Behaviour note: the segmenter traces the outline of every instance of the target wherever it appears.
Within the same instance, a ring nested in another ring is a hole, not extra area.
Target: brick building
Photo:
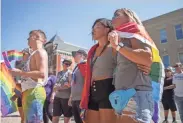
[[[49,72],[53,72],[55,74],[61,70],[62,70],[62,63],[63,59],[67,58],[68,59],[72,59],[73,63],[71,67],[71,69],[73,68],[74,64],[74,62],[72,56],[72,51],[76,51],[80,49],[82,49],[86,51],[88,50],[85,48],[81,48],[83,47],[78,46],[65,42],[56,34],[56,35],[51,38],[50,41],[45,44],[45,48],[48,54],[48,62]]]
[[[147,30],[150,35],[154,41],[158,48],[160,52],[161,57],[165,66],[166,67],[170,65],[174,65],[176,62],[180,62],[183,63],[183,8],[161,15],[145,21],[143,23]]]

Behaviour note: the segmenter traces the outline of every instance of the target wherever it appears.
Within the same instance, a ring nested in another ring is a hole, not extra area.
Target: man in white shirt
[[[183,123],[183,65],[180,63],[176,63],[176,65],[174,67],[176,71],[173,77],[173,84],[175,84],[176,88],[174,89],[175,95],[175,100],[178,107],[180,118],[182,122]]]

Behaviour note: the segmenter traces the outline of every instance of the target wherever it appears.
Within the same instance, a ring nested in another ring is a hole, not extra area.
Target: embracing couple
[[[80,103],[81,108],[86,109],[85,123],[118,123],[116,122],[132,123],[141,122],[146,123],[150,123],[153,117],[154,109],[154,105],[155,99],[152,97],[156,96],[161,97],[160,87],[164,76],[162,62],[157,49],[153,41],[150,37],[146,31],[137,15],[132,11],[128,9],[119,9],[115,11],[112,21],[104,18],[97,19],[94,23],[92,27],[92,36],[93,40],[97,40],[98,43],[91,48],[88,54],[87,63],[87,70],[85,82],[83,90],[81,104]],[[152,81],[157,83],[159,86],[159,90],[154,94],[153,90]],[[158,122],[157,118],[154,122]],[[158,103],[159,98],[155,103]],[[116,117],[120,115],[120,117]]]

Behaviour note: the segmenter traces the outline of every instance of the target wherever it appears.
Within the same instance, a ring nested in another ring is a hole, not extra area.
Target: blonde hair
[[[135,12],[131,10],[126,8],[121,8],[123,9],[118,9],[114,12],[117,13],[118,12],[123,13],[128,17],[134,22],[138,24],[139,25],[143,25],[141,21]]]

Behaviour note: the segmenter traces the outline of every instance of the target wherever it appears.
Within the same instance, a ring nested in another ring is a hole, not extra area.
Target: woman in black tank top
[[[164,80],[164,86],[163,91],[162,102],[164,110],[165,121],[164,119],[163,123],[168,123],[168,118],[169,110],[170,110],[172,115],[173,123],[176,123],[176,112],[177,110],[174,98],[174,91],[175,85],[172,83],[173,77],[172,69],[171,68],[167,68],[166,70],[165,68],[166,76]]]

